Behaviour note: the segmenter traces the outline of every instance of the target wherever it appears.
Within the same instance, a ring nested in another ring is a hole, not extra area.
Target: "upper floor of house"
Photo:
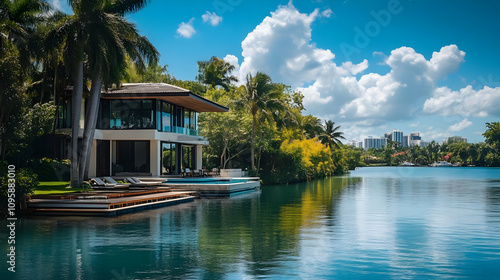
[[[228,108],[195,94],[188,90],[172,85],[161,83],[136,83],[132,84],[123,84],[119,89],[112,89],[102,92],[101,96],[98,119],[96,128],[104,130],[112,129],[116,130],[153,129],[163,132],[170,132],[195,136],[198,135],[198,117],[200,112],[227,112]],[[57,128],[71,128],[71,99],[60,103],[59,110]]]

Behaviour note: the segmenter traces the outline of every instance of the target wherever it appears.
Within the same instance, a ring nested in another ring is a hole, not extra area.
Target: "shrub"
[[[29,170],[25,169],[15,169],[15,194],[16,214],[25,212],[27,209],[26,205],[27,195],[33,194],[33,190],[39,184],[38,179],[36,174]],[[7,216],[8,204],[8,163],[5,161],[0,161],[0,201],[2,201],[0,208],[1,216]]]
[[[292,140],[286,140],[282,142],[280,148],[273,156],[274,161],[272,165],[267,167],[261,171],[262,180],[266,183],[287,183],[303,181],[324,177],[333,174],[335,170],[335,165],[332,156],[331,150],[326,146],[322,144],[315,138],[314,139]]]
[[[70,181],[70,164],[69,160],[58,161],[54,159],[43,158],[41,159],[36,159],[31,161],[30,166],[34,173],[38,174],[38,179],[41,181]]]

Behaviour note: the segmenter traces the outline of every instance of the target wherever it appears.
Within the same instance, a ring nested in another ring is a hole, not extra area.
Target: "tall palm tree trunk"
[[[94,135],[97,121],[101,90],[102,81],[100,73],[93,77],[90,95],[90,98],[86,112],[85,125],[83,137],[83,145],[79,168],[82,179],[88,178],[88,171],[90,163],[90,158],[91,154]]]
[[[81,184],[79,176],[78,163],[78,139],[80,119],[82,101],[83,89],[83,61],[79,61],[77,65],[75,71],[73,79],[72,119],[72,129],[71,152],[71,187],[80,187]]]
[[[251,146],[251,167],[255,172],[255,133],[256,121],[256,117],[254,113],[253,116],[252,129]]]

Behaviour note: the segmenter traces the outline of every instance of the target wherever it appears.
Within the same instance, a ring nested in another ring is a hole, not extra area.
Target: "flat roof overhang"
[[[101,99],[160,99],[166,101],[170,103],[175,104],[194,111],[201,112],[228,112],[229,109],[226,107],[209,100],[190,92],[161,93],[160,92],[156,93],[105,93],[101,94]]]

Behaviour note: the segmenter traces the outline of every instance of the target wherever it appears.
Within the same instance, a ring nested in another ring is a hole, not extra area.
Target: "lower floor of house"
[[[171,142],[158,140],[103,140],[95,139],[93,144],[89,172],[89,177],[110,176],[149,176],[178,175],[187,169],[194,170],[198,170],[202,169],[202,144]]]

